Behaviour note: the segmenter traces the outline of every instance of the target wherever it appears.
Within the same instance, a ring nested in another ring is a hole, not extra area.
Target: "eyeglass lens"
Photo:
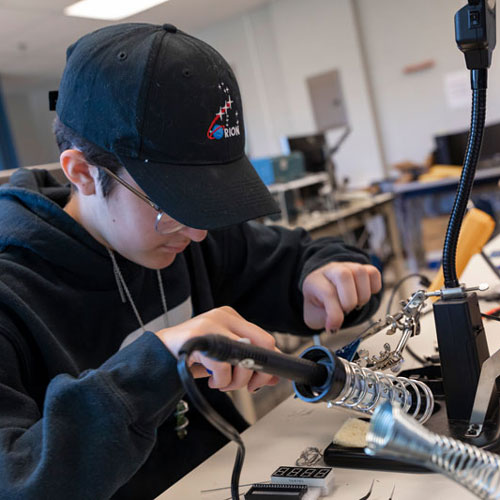
[[[155,228],[158,233],[163,234],[167,234],[176,232],[180,230],[185,226],[181,223],[170,217],[163,212],[159,212],[156,218]]]

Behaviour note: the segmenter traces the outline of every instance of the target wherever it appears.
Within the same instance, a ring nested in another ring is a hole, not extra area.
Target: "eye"
[[[187,68],[184,68],[182,72],[183,76],[187,77],[188,78],[192,76],[192,72],[191,69]]]
[[[120,61],[126,60],[128,56],[126,52],[124,51],[120,51],[117,55],[117,59]]]

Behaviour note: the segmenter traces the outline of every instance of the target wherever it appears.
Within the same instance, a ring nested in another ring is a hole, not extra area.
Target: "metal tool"
[[[357,364],[338,358],[343,365],[346,373],[346,379],[343,389],[336,398],[327,402],[328,407],[340,407],[366,415],[372,415],[377,407],[385,401],[389,401],[398,404],[404,412],[409,413],[421,423],[425,423],[431,417],[434,406],[434,397],[428,386],[420,381],[392,375],[361,367]],[[300,393],[300,398],[305,399]],[[294,387],[297,393],[297,386]]]
[[[391,493],[391,494],[388,500],[393,500],[393,497],[395,490],[396,485],[394,485],[392,490]]]
[[[384,350],[377,355],[370,355],[366,349],[362,349],[358,351],[359,358],[356,362],[361,366],[378,370],[383,370],[389,368],[394,372],[398,372],[404,361],[403,352],[410,338],[420,333],[420,314],[429,295],[423,290],[418,290],[406,302],[402,302],[402,310],[394,315],[387,315],[383,320],[381,319],[361,334],[361,340],[365,340],[387,328],[386,334],[393,335],[399,330],[401,331],[401,337],[395,349],[392,349],[389,343],[384,343]]]
[[[500,499],[500,456],[463,442],[441,435],[432,433],[403,412],[397,406],[385,403],[378,407],[372,418],[369,431],[367,435],[367,447],[364,451],[370,455],[382,456],[424,466],[430,469],[443,474],[460,484],[482,499]]]
[[[477,437],[481,434],[492,394],[496,387],[496,381],[500,373],[500,349],[483,363],[477,388],[468,430],[465,437]]]
[[[366,500],[371,496],[375,480],[372,480],[372,482],[369,490],[367,494],[360,498],[359,500]]]
[[[444,289],[428,292],[421,290],[416,291],[408,300],[401,303],[403,309],[395,314],[387,316],[371,325],[358,336],[353,342],[363,341],[386,329],[386,335],[394,335],[397,331],[401,331],[401,337],[394,350],[389,343],[384,343],[383,350],[377,355],[370,355],[367,349],[359,349],[356,363],[361,366],[377,370],[391,369],[395,374],[401,369],[404,359],[403,353],[410,338],[420,334],[420,319],[426,300],[431,297],[444,297],[460,296],[471,291],[485,291],[490,287],[486,282],[477,286],[466,288],[462,285],[454,289]]]

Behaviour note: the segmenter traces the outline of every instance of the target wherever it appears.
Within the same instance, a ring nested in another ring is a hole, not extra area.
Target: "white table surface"
[[[350,415],[339,409],[328,409],[325,404],[309,404],[297,399],[289,398],[257,422],[242,435],[246,448],[246,456],[240,480],[240,486],[258,482],[269,481],[271,473],[280,465],[292,465],[306,447],[313,446],[322,450],[330,443],[335,432]],[[451,499],[466,500],[476,498],[465,489],[442,475],[433,473],[415,474],[340,468],[336,467],[334,489],[327,498],[342,500],[357,500],[367,493],[373,480],[376,480],[370,500],[388,500],[395,485],[394,500]],[[230,499],[230,479],[237,445],[230,443],[162,494],[157,500],[177,500],[181,499],[224,500]],[[499,284],[499,280],[479,256],[474,255],[460,280],[470,286],[482,282],[487,282],[492,286]],[[432,312],[421,319],[422,332],[419,337],[411,339],[411,347],[420,354],[433,354],[436,343]],[[484,322],[491,354],[500,347],[500,323],[492,321]],[[398,335],[390,337],[380,333],[364,344],[375,347],[374,352],[386,342],[397,342]],[[500,250],[500,236],[486,246],[485,250],[487,254],[494,250]],[[481,303],[482,312],[492,308],[496,303]],[[408,356],[404,369],[417,365]],[[243,486],[240,490],[242,496],[250,487]],[[495,262],[500,265],[500,258],[495,258]]]

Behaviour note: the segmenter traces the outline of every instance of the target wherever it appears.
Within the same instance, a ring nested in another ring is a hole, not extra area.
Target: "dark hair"
[[[70,128],[63,124],[57,115],[53,124],[53,130],[60,152],[70,149],[77,149],[81,152],[88,163],[94,166],[98,167],[98,180],[102,190],[103,196],[106,197],[110,194],[116,182],[107,174],[105,170],[99,167],[105,167],[114,173],[118,173],[124,167],[118,158],[113,154],[107,151],[78,135]]]

